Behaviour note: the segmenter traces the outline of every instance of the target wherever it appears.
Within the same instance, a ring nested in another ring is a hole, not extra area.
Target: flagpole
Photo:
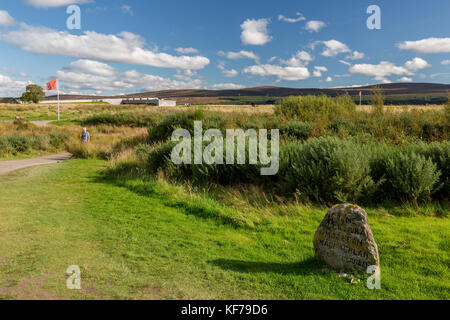
[[[59,79],[57,79],[57,92],[58,108],[58,122],[60,119],[60,108],[59,93]]]

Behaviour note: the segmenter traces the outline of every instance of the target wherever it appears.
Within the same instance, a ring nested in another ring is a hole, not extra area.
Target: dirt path
[[[52,123],[52,122],[56,122],[58,120],[38,120],[34,121],[29,121],[29,123],[34,124],[34,125],[42,127]],[[11,123],[15,120],[1,120],[0,122],[9,123]]]
[[[43,165],[56,163],[68,160],[73,156],[69,153],[60,153],[62,154],[51,155],[30,159],[18,160],[4,161],[0,161],[0,175],[4,174],[21,169],[25,168],[39,165]]]

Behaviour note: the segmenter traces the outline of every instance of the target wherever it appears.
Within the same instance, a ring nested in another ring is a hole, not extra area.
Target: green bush
[[[437,166],[433,161],[413,152],[396,152],[393,157],[385,160],[386,170],[386,179],[389,187],[389,191],[400,200],[407,201],[416,201],[431,200],[431,195],[436,189],[441,173],[437,168]]]
[[[300,96],[296,97],[292,96],[281,100],[276,104],[275,111],[276,115],[284,117],[288,119],[295,119],[301,121],[315,121],[318,117],[329,121],[340,118],[347,118],[352,116],[356,111],[356,106],[351,98],[347,95],[344,95],[334,98],[326,96]]]
[[[370,175],[370,160],[365,154],[362,146],[353,140],[343,140],[333,137],[328,138],[317,138],[311,139],[304,143],[291,143],[281,149],[280,179],[278,187],[282,193],[289,194],[297,193],[310,200],[325,203],[330,202],[334,203],[338,201],[343,202],[349,201],[356,202],[374,192],[376,185]]]
[[[154,147],[149,150],[144,150],[142,146],[140,146],[141,157],[144,157],[145,153],[147,153],[147,162],[146,166],[148,171],[152,174],[155,174],[161,169],[165,170],[170,165],[171,161],[171,154],[172,150],[175,145],[175,142],[167,142],[158,145]]]
[[[194,121],[202,121],[205,117],[201,110],[197,110],[194,112],[179,112],[166,116],[161,123],[154,127],[148,128],[149,137],[149,141],[154,142],[158,142],[167,141],[172,135],[175,130],[180,129],[184,129],[189,130],[193,135],[193,127]]]
[[[145,113],[132,113],[129,112],[125,113],[107,113],[94,115],[87,118],[82,121],[82,124],[86,126],[99,125],[109,125],[118,126],[141,127],[145,127],[154,126],[156,123],[156,116],[151,114]]]
[[[290,121],[280,126],[280,134],[285,137],[294,138],[302,140],[306,140],[311,134],[311,128],[309,123],[305,122],[294,121]]]
[[[17,155],[15,154],[26,152],[30,150],[34,142],[32,137],[24,136],[18,135],[20,136],[0,136],[0,154],[10,154]]]
[[[437,184],[438,186],[442,186],[437,192],[436,197],[442,199],[448,199],[450,192],[450,141],[446,141],[441,143],[437,142],[431,143],[430,144],[422,143],[410,145],[408,148],[409,151],[416,153],[430,160],[437,165],[437,168],[441,173],[439,181]]]
[[[50,133],[50,137],[49,141],[52,146],[57,149],[61,148],[65,143],[68,140],[69,136],[67,133],[52,133],[51,135]]]

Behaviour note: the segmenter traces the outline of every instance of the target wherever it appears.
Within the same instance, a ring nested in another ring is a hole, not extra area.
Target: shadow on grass
[[[314,258],[310,258],[297,263],[285,263],[263,262],[255,262],[238,260],[220,259],[209,261],[214,265],[226,270],[230,270],[243,273],[273,273],[297,275],[313,274],[317,274],[321,273],[321,269],[322,264]]]
[[[121,179],[114,177],[106,172],[104,172],[92,178],[93,183],[110,184],[117,187],[124,188],[138,195],[158,200],[161,205],[179,210],[185,214],[194,216],[205,219],[212,220],[219,224],[231,226],[235,228],[253,228],[254,224],[252,221],[235,213],[235,210],[222,205],[214,201],[205,201],[205,199],[192,197],[185,195],[178,195],[174,192],[170,191],[164,192],[158,189],[156,181],[147,181],[144,183],[135,184],[131,183],[133,179],[128,180],[127,178]]]

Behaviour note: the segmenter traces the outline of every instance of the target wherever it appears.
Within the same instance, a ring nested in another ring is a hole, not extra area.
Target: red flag
[[[362,96],[362,92],[360,90],[359,94],[360,98]]]
[[[53,80],[47,83],[46,87],[47,89],[47,91],[57,90],[58,89],[57,86],[57,80],[55,80],[57,79]]]

